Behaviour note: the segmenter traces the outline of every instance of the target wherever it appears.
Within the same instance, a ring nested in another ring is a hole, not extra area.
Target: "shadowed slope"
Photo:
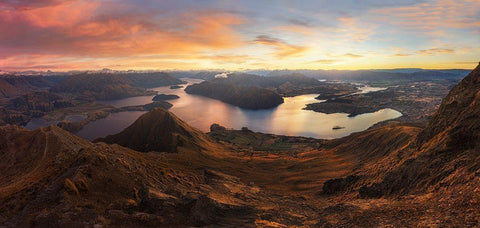
[[[177,152],[179,147],[184,147],[198,150],[204,148],[211,140],[209,137],[200,131],[188,125],[173,114],[164,109],[156,108],[139,117],[134,123],[118,134],[108,136],[104,138],[97,139],[97,141],[101,141],[109,143],[115,143],[139,151],[146,152],[150,151],[171,152]]]
[[[480,141],[480,75],[480,64],[473,71],[451,90],[449,94],[443,100],[439,109],[433,117],[425,130],[418,136],[417,144],[427,143],[431,139],[440,134],[449,134],[448,146],[455,149],[460,149],[459,147],[466,149],[475,147]]]
[[[480,89],[480,65],[455,87],[443,101],[439,109],[428,125],[409,146],[399,151],[394,157],[390,157],[391,162],[383,174],[377,170],[381,163],[363,167],[365,172],[376,173],[370,177],[370,183],[363,186],[359,191],[361,196],[368,197],[377,197],[385,195],[430,192],[439,192],[439,189],[450,192],[454,189],[464,192],[472,192],[476,204],[480,204],[480,192],[473,190],[476,184],[480,183],[479,177],[480,169]]]

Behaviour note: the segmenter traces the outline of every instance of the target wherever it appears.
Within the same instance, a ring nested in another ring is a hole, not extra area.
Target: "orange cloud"
[[[6,55],[31,54],[58,55],[84,57],[116,57],[128,55],[191,53],[202,51],[218,50],[237,47],[245,43],[243,37],[232,28],[247,22],[247,20],[235,14],[216,11],[192,11],[188,13],[160,18],[158,12],[133,12],[118,10],[107,10],[98,2],[73,0],[39,7],[17,7],[21,8],[1,7],[0,18],[0,50]]]
[[[353,58],[360,58],[365,56],[362,55],[354,54],[350,53],[347,53],[343,55],[344,57]]]
[[[349,40],[353,40],[357,42],[363,42],[369,40],[371,35],[373,35],[375,30],[376,26],[369,24],[360,24],[358,18],[348,17],[340,17],[342,18],[338,18],[338,22],[340,23],[339,28],[336,29],[336,31],[342,33],[344,37],[348,39]]]
[[[436,48],[432,48],[430,49],[422,50],[418,50],[416,53],[424,55],[428,55],[445,54],[450,54],[455,53],[455,50],[451,49]]]
[[[339,62],[341,62],[340,60],[332,59],[322,59],[314,61],[310,62],[312,63],[316,63],[325,64],[327,65]]]
[[[392,57],[402,57],[411,56],[411,54],[407,54],[400,53],[392,55]]]
[[[265,35],[261,35],[256,37],[256,39],[252,42],[259,44],[271,46],[275,47],[276,51],[275,54],[278,58],[282,58],[294,56],[297,56],[304,52],[308,50],[308,48],[303,46],[298,46],[289,44],[281,40]]]
[[[406,28],[415,30],[432,35],[443,35],[444,33],[443,29],[454,28],[461,28],[476,29],[480,29],[480,21],[478,18],[478,10],[480,7],[480,1],[476,0],[464,0],[460,1],[446,0],[431,1],[433,2],[420,3],[413,6],[389,8],[373,10],[371,13],[380,15],[386,18],[384,21],[391,21],[391,23],[402,26]]]

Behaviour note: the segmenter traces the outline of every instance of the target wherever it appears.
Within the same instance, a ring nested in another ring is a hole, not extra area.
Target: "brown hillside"
[[[10,227],[82,227],[97,224],[114,227],[177,226],[201,226],[207,224],[223,224],[223,226],[239,226],[240,224],[253,223],[253,209],[241,199],[259,191],[252,186],[245,185],[237,178],[217,172],[204,169],[189,169],[166,162],[167,158],[157,153],[140,153],[120,146],[88,142],[54,126],[33,131],[13,126],[7,126],[0,128],[0,217],[0,224]],[[235,190],[235,195],[224,186]]]
[[[480,164],[480,146],[479,142],[480,130],[480,65],[455,87],[443,101],[439,109],[428,125],[409,146],[399,151],[394,157],[389,157],[392,161],[383,175],[378,169],[380,163],[370,167],[364,167],[371,173],[376,173],[376,179],[368,179],[374,183],[364,185],[360,190],[360,195],[367,197],[376,197],[388,195],[414,193],[437,192],[441,189],[448,191],[458,188],[463,192],[473,192],[476,205],[480,203],[480,194],[479,190],[474,190],[479,182]]]

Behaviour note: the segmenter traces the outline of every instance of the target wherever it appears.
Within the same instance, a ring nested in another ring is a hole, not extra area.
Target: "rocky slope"
[[[402,150],[398,157],[398,163],[391,167],[381,180],[363,187],[363,194],[369,196],[379,196],[400,193],[409,193],[421,191],[435,191],[446,186],[453,188],[458,185],[466,189],[475,188],[475,183],[479,183],[480,165],[480,146],[479,142],[480,134],[480,65],[475,69],[456,86],[452,89],[448,96],[443,100],[440,107],[424,130],[412,142],[410,146]],[[480,191],[474,191],[476,203],[480,203]]]
[[[246,109],[266,109],[275,107],[282,103],[283,103],[283,98],[276,93],[267,89],[256,87],[246,87],[238,86],[231,84],[222,84],[211,82],[204,82],[188,86],[185,90],[187,93],[199,95],[215,99]]]
[[[185,168],[166,162],[167,158],[161,154],[141,153],[115,145],[110,146],[102,143],[96,144],[83,140],[56,127],[50,127],[32,131],[12,126],[0,128],[0,169],[0,223],[9,227],[82,227],[96,224],[115,227],[177,226],[200,226],[208,224],[223,224],[223,226],[237,226],[253,221],[252,208],[239,198],[248,196],[256,192],[255,188],[244,184],[234,177],[213,171]],[[190,151],[181,149],[191,157],[200,156]],[[232,189],[236,189],[235,194],[229,193],[225,186]]]

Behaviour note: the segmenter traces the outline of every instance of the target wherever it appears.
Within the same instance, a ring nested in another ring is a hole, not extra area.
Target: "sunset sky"
[[[119,70],[134,69],[138,70],[147,69],[225,69],[229,70],[258,69],[339,69],[422,68],[455,68],[472,69],[480,60],[480,0],[431,0],[427,1],[409,0],[367,0],[267,1],[251,0],[247,1],[175,0],[168,1],[142,0],[0,0],[0,69],[6,71],[21,70],[78,70],[110,68]]]

